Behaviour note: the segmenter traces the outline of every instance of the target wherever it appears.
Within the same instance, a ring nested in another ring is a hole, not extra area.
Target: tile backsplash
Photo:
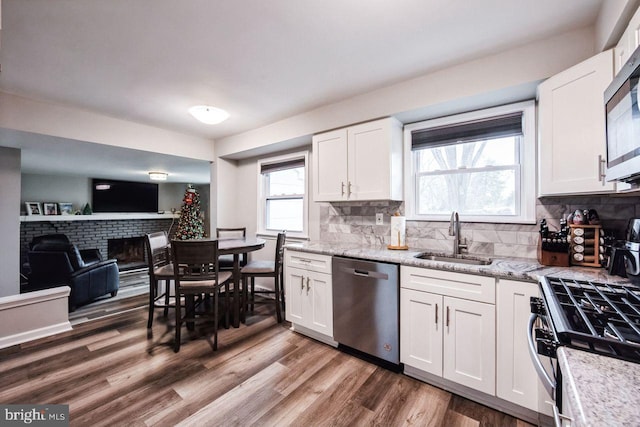
[[[404,206],[403,202],[383,201],[355,202],[322,203],[320,207],[320,234],[323,241],[349,242],[366,245],[385,245],[389,243],[390,235],[390,216],[397,212],[404,214]],[[544,197],[537,200],[536,213],[537,222],[546,217],[551,230],[559,229],[559,219],[578,209],[594,209],[598,212],[605,232],[619,239],[623,238],[628,218],[640,217],[640,196],[603,196]],[[536,259],[539,226],[535,224],[468,223],[461,216],[461,237],[467,239],[468,253],[487,256],[512,256]],[[412,248],[418,248],[439,252],[452,252],[453,238],[448,235],[449,222],[435,221],[407,221],[406,232],[407,244]],[[384,213],[384,225],[375,225],[375,213]]]

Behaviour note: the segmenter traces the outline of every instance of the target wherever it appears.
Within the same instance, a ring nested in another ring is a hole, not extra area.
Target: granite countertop
[[[561,347],[558,350],[558,362],[563,375],[564,392],[564,401],[568,402],[573,418],[572,426],[578,427],[585,426],[640,426],[640,365],[610,357],[598,355],[576,349]]]
[[[468,273],[507,279],[535,282],[542,276],[554,276],[568,279],[585,280],[615,283],[628,282],[624,278],[609,275],[604,268],[572,267],[563,267],[543,266],[533,259],[519,258],[493,258],[490,265],[476,265],[419,259],[414,256],[424,252],[436,253],[428,249],[412,248],[405,250],[390,250],[383,246],[363,246],[358,244],[314,241],[302,243],[291,243],[284,246],[289,250],[329,255],[333,255],[399,264],[403,265],[437,269],[463,273]],[[474,257],[478,258],[489,258],[487,257]],[[473,254],[468,257],[474,258]]]

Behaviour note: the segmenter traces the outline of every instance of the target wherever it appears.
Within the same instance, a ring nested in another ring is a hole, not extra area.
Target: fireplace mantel
[[[177,212],[175,213],[121,213],[101,213],[89,215],[38,215],[20,216],[20,222],[48,222],[71,221],[91,221],[112,220],[151,219],[164,219],[179,218],[180,214]]]

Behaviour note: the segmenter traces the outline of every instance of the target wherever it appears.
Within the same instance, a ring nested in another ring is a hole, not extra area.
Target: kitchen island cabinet
[[[402,200],[402,182],[403,178],[402,165],[402,124],[394,118],[385,118],[316,135],[312,137],[313,155],[313,200],[327,202],[353,200]]]
[[[616,191],[615,184],[605,182],[606,152],[605,115],[603,93],[613,78],[613,57],[612,50],[608,50],[584,61],[546,80],[538,86],[539,144],[538,142],[539,196],[573,194],[608,193]]]

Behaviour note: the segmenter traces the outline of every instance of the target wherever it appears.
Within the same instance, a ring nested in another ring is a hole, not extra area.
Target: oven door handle
[[[529,353],[535,369],[545,388],[551,397],[554,395],[555,385],[555,381],[551,378],[546,370],[543,366],[538,355],[535,343],[533,338],[534,324],[539,315],[534,313],[532,313],[529,318],[528,325],[528,333]]]

